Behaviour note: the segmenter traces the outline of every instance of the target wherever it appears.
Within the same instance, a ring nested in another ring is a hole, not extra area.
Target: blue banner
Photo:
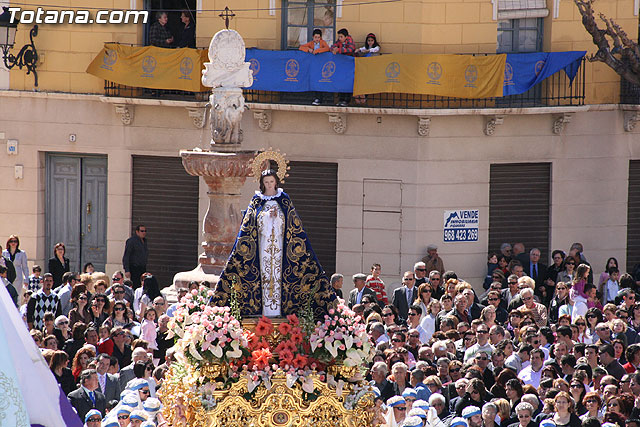
[[[568,51],[563,52],[511,54],[507,54],[505,70],[505,79],[503,89],[503,96],[520,94],[526,92],[539,83],[559,71],[563,69],[572,82],[587,51]]]
[[[245,60],[250,62],[254,80],[253,85],[248,89],[285,92],[305,92],[310,90],[309,79],[310,68],[313,55],[299,51],[271,51],[256,49],[247,49]]]
[[[350,56],[331,53],[327,52],[316,55],[308,55],[312,56],[311,62],[310,79],[310,89],[314,91],[351,93],[353,89],[355,66],[354,58]]]
[[[250,62],[255,83],[248,89],[284,92],[305,92],[310,91],[351,93],[353,89],[355,68],[354,58],[346,55],[335,55],[328,52],[316,55],[298,51],[271,51],[252,48],[246,50],[246,61]],[[536,85],[557,72],[563,69],[572,82],[587,51],[568,51],[563,52],[507,54],[503,90],[503,96],[520,94],[526,92]]]

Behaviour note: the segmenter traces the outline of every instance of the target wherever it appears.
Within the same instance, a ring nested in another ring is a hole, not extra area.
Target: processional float
[[[247,177],[254,175],[262,183],[262,170],[276,168],[277,181],[283,182],[288,168],[283,154],[272,150],[260,153],[240,150],[242,140],[241,119],[245,106],[241,88],[252,86],[252,74],[245,59],[245,44],[239,33],[228,29],[228,11],[227,28],[216,33],[211,42],[202,79],[204,85],[213,88],[210,98],[211,148],[180,151],[186,171],[191,175],[202,176],[209,189],[209,207],[203,222],[204,251],[195,270],[177,275],[174,282],[179,286],[190,280],[207,280],[216,287],[193,290],[182,299],[168,327],[176,339],[176,361],[171,366],[159,392],[165,416],[172,426],[225,427],[267,426],[272,427],[361,427],[373,425],[375,392],[362,377],[373,353],[364,324],[334,293],[310,245],[292,202],[280,189],[273,197],[257,192],[243,217],[239,210],[241,189]],[[260,244],[260,235],[264,235],[269,212],[273,219],[281,218],[281,234],[265,241],[280,243],[271,246]],[[264,297],[279,297],[279,316],[268,317],[261,315]],[[271,267],[265,267],[263,258],[267,253]],[[272,269],[273,259],[281,264]]]

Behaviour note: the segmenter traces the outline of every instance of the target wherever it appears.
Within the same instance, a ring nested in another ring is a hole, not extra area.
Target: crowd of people
[[[372,266],[370,275],[358,274],[353,276],[354,289],[347,296],[348,305],[365,321],[376,352],[368,374],[377,396],[376,425],[392,426],[469,427],[552,427],[640,426],[640,319],[640,305],[636,299],[640,278],[621,274],[616,258],[608,259],[605,269],[596,281],[580,243],[574,243],[567,254],[561,250],[553,250],[551,266],[541,264],[541,251],[534,247],[526,254],[523,243],[503,244],[499,254],[490,254],[484,293],[476,293],[472,286],[453,271],[446,271],[434,245],[430,246],[426,257],[403,275],[402,285],[387,295],[379,263]],[[342,294],[343,275],[334,274],[331,281],[338,294]]]
[[[481,294],[452,270],[447,271],[435,245],[428,246],[428,254],[402,275],[402,286],[387,292],[380,264],[373,264],[370,274],[353,275],[354,290],[342,295],[344,276],[335,273],[330,279],[334,290],[365,323],[376,353],[366,375],[376,393],[376,425],[392,426],[469,427],[597,426],[640,427],[640,309],[635,299],[640,279],[620,272],[617,261],[611,257],[596,281],[581,244],[574,244],[568,252],[553,250],[551,266],[542,265],[540,251],[535,248],[525,253],[523,244],[504,244],[498,254],[490,254],[485,289]],[[168,304],[155,277],[146,270],[146,227],[138,225],[135,236],[128,240],[123,261],[124,271],[115,271],[110,277],[87,264],[82,274],[70,271],[63,244],[57,244],[45,275],[37,265],[29,276],[17,236],[11,236],[0,260],[0,277],[5,285],[21,292],[16,302],[32,337],[64,392],[86,426],[114,426],[165,425],[157,395],[169,367],[174,360],[173,339],[167,339],[168,324],[177,304]],[[178,299],[201,284],[192,282],[188,288],[178,288]],[[16,273],[12,280],[7,279],[7,265]],[[131,279],[142,269],[138,285]]]

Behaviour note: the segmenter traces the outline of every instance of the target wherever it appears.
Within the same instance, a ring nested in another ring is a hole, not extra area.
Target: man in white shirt
[[[518,374],[518,378],[523,381],[524,384],[529,384],[537,389],[540,384],[544,358],[544,352],[540,349],[533,349],[530,354],[530,358],[531,364],[525,368]]]
[[[489,328],[486,324],[482,324],[477,327],[476,334],[477,342],[472,346],[465,351],[464,358],[464,363],[467,363],[468,360],[473,359],[478,352],[482,351],[486,353],[490,357],[493,351],[493,348],[489,342]]]
[[[361,273],[352,275],[352,277],[355,288],[351,291],[349,295],[348,305],[351,309],[355,304],[361,304],[363,295],[371,295],[374,301],[377,303],[377,299],[375,291],[365,286],[367,276]]]

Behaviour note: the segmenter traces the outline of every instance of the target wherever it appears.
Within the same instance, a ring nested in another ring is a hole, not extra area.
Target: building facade
[[[243,116],[244,149],[279,148],[293,165],[287,186],[328,272],[367,272],[373,262],[380,262],[388,289],[425,254],[427,244],[437,244],[446,266],[479,287],[486,272],[487,255],[504,241],[540,247],[546,262],[552,249],[568,250],[572,242],[582,242],[588,259],[598,274],[611,255],[627,270],[640,261],[640,220],[635,202],[640,175],[637,101],[622,105],[619,76],[602,64],[586,62],[572,88],[560,80],[541,88],[533,103],[494,101],[472,107],[452,101],[433,105],[410,97],[370,96],[365,106],[311,106],[306,98],[247,93],[248,110]],[[33,91],[33,77],[16,68],[0,72],[0,141],[17,147],[17,153],[0,155],[0,192],[3,202],[0,236],[18,234],[31,262],[46,265],[54,244],[62,239],[76,269],[91,261],[110,273],[120,268],[124,243],[138,222],[147,224],[153,267],[166,285],[175,272],[195,268],[200,241],[200,225],[208,204],[205,184],[181,171],[179,149],[209,146],[210,132],[206,118],[206,102],[187,95],[140,92],[135,97],[118,90],[105,91],[105,82],[84,71],[106,42],[145,44],[149,25],[42,24],[34,41],[40,55],[38,91]],[[340,1],[232,1],[236,15],[229,26],[241,33],[248,48],[283,49],[294,47],[318,26],[329,40],[339,28],[348,28],[359,46],[370,31],[376,34],[384,53],[484,53],[595,50],[572,0],[524,1],[483,0],[461,1],[406,0],[377,4]],[[478,241],[445,242],[444,227],[446,211],[478,210]],[[217,1],[193,1],[197,46],[204,46],[224,24],[218,15],[226,3]],[[632,0],[599,0],[595,8],[615,20],[637,40],[638,4]],[[118,0],[110,2],[69,2],[69,8],[170,9],[170,24],[182,6]],[[19,24],[15,50],[25,43],[30,25]],[[257,184],[247,181],[242,198],[248,201]],[[554,93],[550,89],[563,87],[568,92]]]

